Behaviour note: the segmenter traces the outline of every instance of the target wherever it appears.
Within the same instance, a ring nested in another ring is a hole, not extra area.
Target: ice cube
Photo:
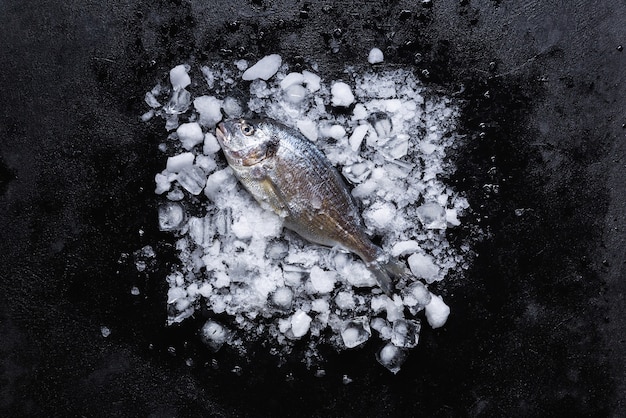
[[[165,107],[163,108],[167,114],[174,115],[185,113],[189,108],[191,104],[191,95],[184,87],[179,89],[174,89],[171,95],[170,99]]]
[[[417,252],[421,249],[417,241],[413,240],[408,240],[406,241],[402,241],[398,242],[393,246],[391,250],[391,254],[393,257],[397,257],[408,254]]]
[[[441,327],[445,324],[450,313],[450,308],[443,300],[440,296],[432,294],[432,298],[429,304],[425,308],[425,312],[427,320],[432,328],[437,328]]]
[[[352,292],[339,292],[335,298],[335,302],[338,308],[344,310],[354,309],[355,305],[355,301]]]
[[[174,89],[183,89],[191,84],[191,80],[188,74],[189,67],[182,65],[178,65],[170,70],[170,81]]]
[[[278,287],[272,295],[272,303],[277,307],[281,309],[290,309],[294,295],[292,290],[288,287]]]
[[[341,336],[345,346],[348,348],[354,348],[366,342],[371,337],[371,331],[368,318],[365,316],[361,316],[345,321],[342,326],[341,332]]]
[[[311,141],[315,142],[318,138],[317,126],[313,121],[305,120],[299,120],[296,124],[297,127],[304,136]]]
[[[284,92],[284,96],[287,101],[293,104],[297,104],[302,102],[306,96],[307,91],[302,85],[295,84],[288,87]]]
[[[241,105],[237,99],[231,96],[229,96],[224,99],[222,106],[222,110],[223,109],[227,116],[232,118],[241,116],[243,112]]]
[[[364,138],[368,131],[369,127],[367,124],[357,126],[354,130],[352,134],[349,139],[349,143],[352,150],[356,152],[359,151],[362,142]]]
[[[413,315],[422,310],[425,306],[429,304],[431,300],[431,294],[424,284],[417,281],[406,287],[402,292],[403,303],[409,310]]]
[[[200,96],[193,100],[194,107],[200,115],[199,121],[201,125],[211,127],[217,124],[222,118],[221,108],[222,106],[222,101],[212,96]]]
[[[391,119],[389,115],[386,112],[378,111],[372,113],[368,118],[368,120],[375,130],[376,134],[379,138],[384,138],[388,137],[391,133],[393,127]]]
[[[446,209],[446,221],[449,226],[459,226],[461,223],[458,218],[458,214],[457,209]]]
[[[281,89],[286,90],[293,85],[299,85],[303,84],[305,79],[302,73],[293,72],[291,73],[290,73],[281,80],[280,85]]]
[[[213,133],[207,132],[204,137],[203,152],[206,155],[210,155],[214,154],[220,150],[220,148],[221,148],[217,139]]]
[[[310,92],[314,92],[319,91],[321,87],[320,83],[321,79],[320,76],[317,75],[309,71],[304,70],[302,73],[304,83]]]
[[[342,173],[347,180],[354,184],[358,184],[361,183],[367,179],[371,172],[371,165],[367,162],[361,162],[346,166],[342,169]]]
[[[172,181],[167,174],[167,172],[164,173],[157,173],[155,176],[155,181],[156,185],[155,192],[157,194],[162,194],[170,190],[171,186],[171,181]]]
[[[213,173],[207,178],[205,190],[205,195],[214,202],[217,201],[224,192],[236,186],[236,180],[232,174],[231,168],[227,168],[217,171]]]
[[[415,253],[408,258],[409,267],[412,273],[416,276],[425,279],[429,284],[437,279],[439,272],[439,267],[435,265],[433,257],[427,254]]]
[[[413,348],[418,344],[421,325],[418,320],[413,320],[399,319],[393,322],[391,341],[396,347]]]
[[[400,371],[401,367],[406,360],[408,354],[407,349],[403,348],[397,347],[391,343],[388,343],[377,353],[376,358],[378,362],[394,374],[396,374]]]
[[[398,159],[403,157],[408,154],[409,144],[409,136],[405,134],[398,134],[387,141],[381,146],[381,151],[385,157],[392,159]]]
[[[322,269],[318,266],[313,266],[310,272],[310,278],[313,290],[316,293],[328,293],[332,291],[335,285],[336,281],[336,277],[335,273],[330,271],[326,271]]]
[[[248,81],[259,79],[267,80],[271,77],[277,72],[280,67],[282,63],[282,59],[280,55],[276,54],[272,54],[264,57],[251,67],[246,70],[242,75],[242,79]]]
[[[202,341],[210,347],[213,351],[217,352],[223,345],[227,340],[230,334],[229,330],[219,323],[213,320],[209,319],[203,326],[200,334]]]
[[[195,157],[193,153],[189,152],[185,152],[172,157],[168,157],[166,165],[166,169],[171,173],[176,173],[180,171],[185,168],[192,166]]]
[[[300,338],[306,334],[309,330],[312,319],[307,313],[301,310],[297,310],[291,318],[291,331],[295,338]]]
[[[179,126],[176,132],[180,141],[181,141],[183,148],[189,151],[196,145],[204,141],[204,135],[201,128],[199,124],[194,122],[190,123],[184,123]]]
[[[182,225],[185,219],[184,211],[182,206],[176,202],[165,202],[159,206],[158,213],[159,227],[161,231],[173,231],[179,229]]]
[[[333,107],[348,107],[353,103],[355,98],[349,85],[343,82],[334,82],[331,88],[331,93],[332,97],[331,102]]]
[[[363,215],[364,220],[368,226],[378,229],[383,229],[388,226],[394,218],[396,214],[396,208],[392,203],[388,202],[377,202],[372,205]]]
[[[151,92],[146,92],[144,100],[151,108],[158,108],[162,106],[155,97],[153,93]]]
[[[193,195],[197,195],[201,193],[206,183],[206,173],[199,167],[193,164],[193,166],[185,168],[178,173],[177,180],[179,184]]]
[[[368,56],[368,62],[371,64],[375,64],[383,62],[384,58],[383,52],[378,48],[372,48],[369,53]]]
[[[417,210],[417,215],[419,219],[423,225],[426,229],[446,229],[446,212],[444,208],[437,203],[426,203],[420,206]]]

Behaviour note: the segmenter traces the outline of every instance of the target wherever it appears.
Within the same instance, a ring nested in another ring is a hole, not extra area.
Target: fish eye
[[[247,136],[249,136],[253,134],[254,132],[254,127],[251,125],[247,123],[242,123],[241,128],[242,133]]]

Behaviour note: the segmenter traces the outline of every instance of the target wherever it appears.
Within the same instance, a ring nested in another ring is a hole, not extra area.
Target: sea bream
[[[227,160],[235,175],[262,207],[272,210],[284,219],[284,225],[309,241],[331,247],[338,247],[358,255],[376,278],[381,289],[390,297],[394,291],[394,279],[410,274],[403,264],[385,254],[382,249],[374,244],[367,235],[357,207],[343,178],[321,151],[298,131],[271,119],[250,120],[232,119],[217,124],[216,135]]]

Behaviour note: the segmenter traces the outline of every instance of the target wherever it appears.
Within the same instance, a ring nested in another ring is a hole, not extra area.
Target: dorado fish
[[[233,173],[263,208],[272,210],[284,219],[284,226],[311,242],[331,247],[338,247],[358,255],[374,275],[381,289],[390,297],[394,291],[394,279],[410,274],[403,264],[387,256],[382,249],[373,243],[367,235],[357,208],[348,188],[342,177],[322,152],[299,132],[271,119],[250,120],[233,119],[217,124],[216,135]]]

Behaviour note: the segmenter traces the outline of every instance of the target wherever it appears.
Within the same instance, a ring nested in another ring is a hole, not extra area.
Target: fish
[[[394,281],[410,274],[404,264],[388,255],[369,238],[355,202],[344,179],[324,154],[298,131],[270,118],[256,119],[227,119],[216,125],[216,136],[228,163],[238,180],[264,209],[272,210],[284,219],[284,226],[312,243],[343,250],[356,254],[373,274],[383,292],[391,297],[395,291]]]

